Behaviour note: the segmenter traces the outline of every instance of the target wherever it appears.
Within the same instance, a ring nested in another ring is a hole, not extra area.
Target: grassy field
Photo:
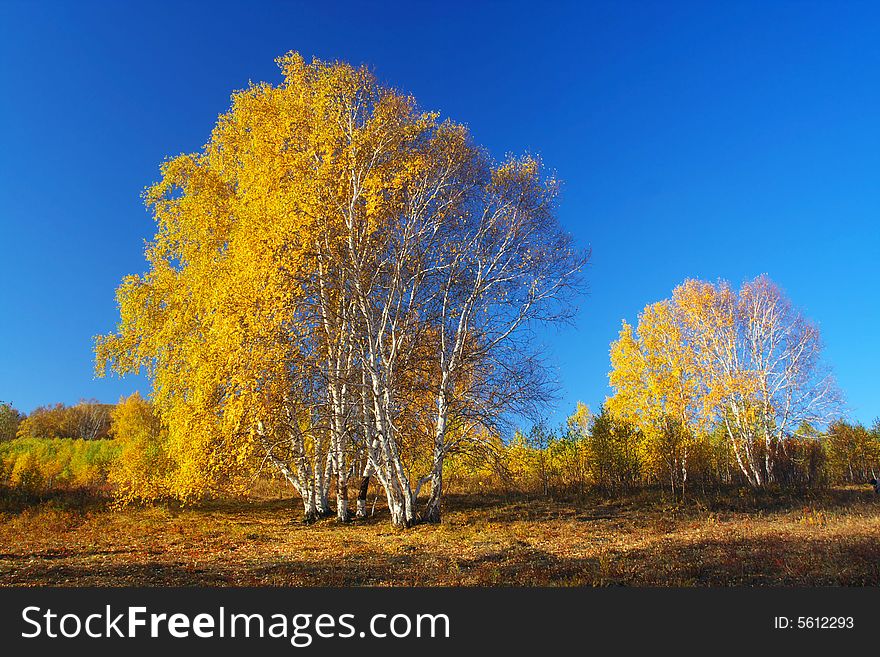
[[[391,530],[384,513],[343,527],[330,518],[311,525],[300,524],[291,500],[216,503],[195,508],[152,507],[112,510],[98,500],[59,498],[29,506],[7,503],[0,515],[0,585],[120,586],[155,585],[307,586],[312,585],[676,585],[880,585],[880,498],[863,489],[836,489],[802,498],[734,492],[691,500],[683,505],[671,504],[655,491],[612,501],[567,502],[509,497],[451,497],[442,524],[401,531]]]

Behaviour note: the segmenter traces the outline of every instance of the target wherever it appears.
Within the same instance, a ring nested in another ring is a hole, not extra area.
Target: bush
[[[5,487],[27,495],[44,495],[55,491],[85,489],[97,491],[106,489],[108,472],[120,449],[110,440],[89,440],[62,438],[49,439],[19,438],[11,441],[0,443],[0,480]]]
[[[135,393],[117,404],[111,413],[111,433],[118,446],[117,457],[110,470],[109,481],[113,487],[115,500],[120,503],[149,502],[170,497],[170,478],[173,474],[174,465],[167,448],[167,434],[150,403]]]
[[[820,442],[816,439],[791,437],[780,442],[775,446],[772,465],[775,483],[784,488],[815,488],[825,486],[828,482],[828,471],[826,465],[826,454]]]

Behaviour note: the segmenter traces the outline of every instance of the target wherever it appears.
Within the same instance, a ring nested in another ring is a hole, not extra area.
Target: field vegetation
[[[343,525],[327,518],[310,525],[300,522],[301,513],[285,491],[283,500],[266,485],[263,499],[229,500],[185,508],[172,505],[111,509],[103,500],[67,494],[33,505],[7,500],[0,516],[0,581],[3,585],[56,586],[109,585],[350,586],[446,585],[577,586],[880,585],[880,504],[868,487],[836,487],[801,497],[739,489],[698,496],[683,506],[655,488],[613,499],[568,500],[520,495],[450,495],[443,524],[423,524],[407,530],[389,528],[380,498],[375,515]]]
[[[420,107],[414,98],[382,84],[369,68],[305,59],[293,51],[278,59],[283,81],[238,90],[201,150],[166,160],[144,197],[157,229],[146,249],[147,271],[124,277],[116,293],[120,318],[114,331],[94,338],[97,375],[146,373],[151,389],[111,405],[92,400],[43,406],[27,414],[0,402],[0,573],[8,584],[774,584],[878,584],[876,480],[880,474],[880,426],[853,424],[824,354],[819,327],[765,274],[736,286],[726,281],[684,280],[667,298],[646,305],[609,346],[611,394],[593,412],[581,402],[559,427],[542,420],[554,411],[555,385],[539,335],[575,318],[590,252],[577,244],[556,216],[561,181],[533,154],[495,160],[464,125]]]

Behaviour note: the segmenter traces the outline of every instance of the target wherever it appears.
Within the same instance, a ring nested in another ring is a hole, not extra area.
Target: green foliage
[[[640,454],[644,444],[644,437],[635,425],[615,418],[604,406],[599,415],[594,417],[590,426],[590,431],[582,436],[586,450],[587,467],[590,479],[594,486],[604,491],[613,492],[632,489],[639,483],[644,466]]]
[[[124,503],[150,501],[168,497],[168,480],[176,474],[174,463],[167,454],[167,435],[149,403],[136,393],[115,406],[105,419],[104,412],[109,406],[85,401],[71,408],[60,404],[39,409],[31,415],[19,430],[20,438],[0,443],[0,485],[24,495],[38,496],[60,491],[87,489],[93,492],[111,490],[116,500]],[[92,428],[113,422],[110,431],[100,430],[103,435],[112,434],[112,438],[86,440],[81,438],[58,437],[67,432],[77,432],[77,422],[94,410]]]
[[[91,440],[60,438],[43,439],[31,438],[19,438],[11,441],[0,443],[0,482],[6,487],[27,495],[40,495],[59,490],[90,489],[101,489],[106,487],[107,475],[111,465],[118,453],[118,445],[109,440]]]

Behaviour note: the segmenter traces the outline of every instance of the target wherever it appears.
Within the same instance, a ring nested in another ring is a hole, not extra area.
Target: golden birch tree
[[[761,487],[774,481],[773,463],[776,449],[804,423],[826,425],[840,409],[840,395],[830,372],[821,359],[822,345],[818,327],[804,316],[772,281],[764,275],[744,284],[737,292],[725,280],[717,283],[689,280],[675,289],[670,299],[647,307],[640,317],[636,332],[625,322],[619,338],[611,347],[612,369],[609,380],[615,392],[608,404],[622,417],[631,417],[643,427],[660,427],[667,418],[675,419],[692,436],[718,426],[723,428],[742,474],[752,486]]]
[[[300,492],[307,518],[328,513],[333,491],[338,519],[348,520],[348,482],[357,467],[382,485],[394,525],[409,526],[420,519],[439,520],[444,456],[469,436],[483,435],[503,411],[533,403],[546,387],[546,377],[526,334],[534,324],[569,318],[585,254],[578,252],[554,218],[557,184],[531,156],[497,163],[472,142],[466,128],[419,109],[414,99],[379,84],[369,70],[340,63],[311,62],[292,52],[278,60],[285,78],[281,85],[258,84],[236,94],[201,152],[174,158],[163,165],[162,178],[145,196],[159,227],[147,250],[148,272],[126,278],[118,292],[121,320],[117,332],[97,339],[98,370],[112,367],[122,373],[145,369],[152,376],[154,405],[168,428],[168,454],[178,465],[173,489],[185,499],[209,492],[219,483],[247,482],[245,475],[267,463],[279,470]],[[410,418],[420,418],[432,457],[422,473],[404,451],[412,448]],[[423,484],[432,487],[425,512],[416,509]]]

